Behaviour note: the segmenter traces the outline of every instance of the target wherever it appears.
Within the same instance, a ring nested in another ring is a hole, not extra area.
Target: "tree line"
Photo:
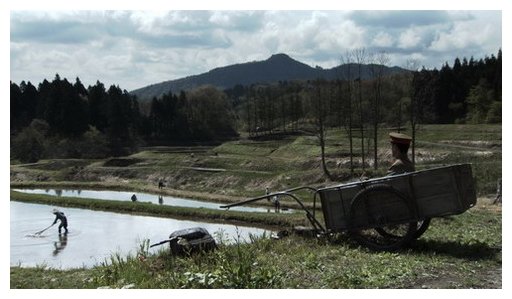
[[[399,131],[407,129],[414,139],[420,124],[446,123],[501,123],[501,75],[502,53],[478,60],[456,58],[452,67],[446,62],[440,70],[420,68],[417,61],[409,60],[404,67],[408,71],[385,77],[383,70],[389,59],[386,53],[369,53],[364,49],[356,49],[345,54],[341,61],[351,67],[345,68],[345,74],[339,74],[339,80],[328,80],[320,79],[303,82],[280,82],[270,85],[237,86],[225,91],[233,102],[243,130],[248,132],[250,137],[257,138],[307,129],[318,137],[318,143],[321,149],[322,167],[326,176],[331,177],[326,165],[324,149],[327,129],[332,128],[340,128],[346,130],[346,137],[340,137],[340,142],[349,145],[350,168],[353,174],[354,168],[378,167],[378,142],[379,130],[384,127]],[[364,63],[371,66],[372,79],[361,80],[361,67]],[[415,160],[415,142],[412,146],[412,159]]]
[[[63,79],[57,74],[52,82],[45,80],[36,87],[29,82],[10,83],[10,113],[11,156],[24,162],[33,162],[43,158],[97,158],[124,155],[132,152],[142,145],[163,144],[173,144],[219,140],[238,136],[235,127],[235,116],[225,94],[212,87],[203,87],[187,93],[182,92],[177,96],[170,92],[159,99],[140,103],[136,98],[118,86],[112,85],[108,89],[99,81],[93,86],[85,88],[78,77],[73,85],[67,79]]]
[[[11,156],[22,161],[36,161],[43,157],[66,157],[89,158],[122,155],[132,152],[140,145],[166,145],[225,140],[245,131],[250,138],[260,138],[303,131],[316,134],[323,154],[326,130],[333,127],[345,129],[350,150],[350,168],[367,167],[370,160],[377,167],[377,138],[379,129],[385,126],[399,130],[408,128],[413,136],[421,123],[501,123],[501,49],[498,54],[480,60],[456,58],[452,67],[446,62],[440,70],[419,69],[417,61],[408,61],[405,72],[389,76],[383,75],[383,67],[390,61],[386,53],[369,53],[363,48],[345,53],[341,62],[350,65],[337,80],[286,81],[269,84],[240,85],[221,91],[211,86],[204,86],[188,92],[168,93],[148,101],[141,101],[118,86],[112,85],[107,89],[100,81],[86,89],[77,77],[73,84],[57,75],[51,83],[45,80],[36,87],[29,82],[11,83],[10,101],[11,105]],[[371,65],[372,79],[361,80],[361,65]],[[322,164],[326,175],[330,175],[322,153]]]

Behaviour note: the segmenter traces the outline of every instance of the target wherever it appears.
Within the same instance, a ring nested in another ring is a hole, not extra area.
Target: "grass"
[[[128,190],[157,191],[156,184],[162,178],[167,184],[166,190],[173,195],[187,195],[192,198],[214,200],[218,198],[245,198],[262,194],[267,187],[274,191],[304,185],[324,186],[341,181],[331,182],[323,175],[320,163],[318,141],[315,136],[290,136],[282,140],[258,141],[243,140],[227,142],[219,146],[191,154],[184,151],[146,150],[127,157],[138,162],[124,167],[105,166],[106,160],[80,160],[72,159],[44,160],[32,165],[11,165],[11,183],[54,184],[73,182],[111,186]],[[477,191],[481,196],[495,193],[497,179],[501,178],[501,125],[422,125],[417,133],[417,169],[421,169],[459,163],[472,163],[477,183]],[[348,166],[349,145],[345,130],[336,129],[327,131],[326,151],[328,168],[342,181],[357,178],[364,173],[358,165],[352,178]],[[365,175],[372,177],[385,176],[390,160],[388,131],[383,129],[379,131],[379,169],[373,169],[371,165],[365,168]],[[360,139],[355,138],[354,143],[354,158],[357,163],[360,159]],[[366,161],[372,162],[372,147],[366,144]],[[205,168],[223,169],[219,172],[200,171]]]
[[[501,206],[486,205],[482,200],[476,207],[460,215],[434,219],[428,231],[410,247],[398,253],[372,252],[355,244],[343,234],[331,239],[306,238],[294,235],[280,240],[259,237],[250,244],[222,245],[213,253],[181,258],[172,257],[165,251],[148,256],[143,243],[136,256],[113,255],[108,263],[91,269],[57,270],[42,267],[30,268],[11,267],[11,288],[120,288],[124,287],[147,288],[501,288],[501,269],[502,225]],[[267,186],[273,191],[304,185],[323,186],[335,184],[323,176],[320,165],[318,141],[315,136],[291,136],[279,141],[258,141],[242,140],[230,142],[192,154],[182,150],[150,149],[125,157],[138,162],[124,167],[105,166],[105,160],[45,160],[27,166],[11,160],[11,188],[55,188],[139,191],[227,203],[262,194]],[[497,180],[502,178],[501,125],[422,125],[417,134],[417,170],[459,163],[471,163],[479,196],[494,198]],[[73,198],[60,198],[11,192],[11,200],[166,217],[237,223],[285,228],[306,223],[305,213],[285,214],[249,213],[163,206],[139,203]],[[357,179],[363,172],[358,167],[353,178],[345,166],[348,160],[349,147],[345,130],[337,129],[327,132],[326,152],[329,169],[342,179]],[[365,175],[373,177],[385,176],[389,155],[389,142],[386,129],[379,132],[379,169],[365,168]],[[355,161],[360,159],[360,139],[354,139]],[[160,191],[156,183],[163,178],[168,186]],[[201,171],[201,168],[216,168],[226,170],[221,172]],[[310,193],[299,193],[303,200],[311,201]]]
[[[434,220],[429,230],[411,246],[400,252],[373,252],[359,246],[343,235],[330,239],[307,238],[294,235],[275,241],[267,236],[254,238],[251,244],[236,242],[233,246],[221,241],[218,249],[212,253],[180,257],[171,256],[165,247],[155,255],[147,254],[147,244],[142,244],[136,255],[124,257],[114,254],[108,263],[89,269],[67,270],[46,270],[11,267],[11,288],[36,288],[63,287],[96,288],[100,287],[117,288],[127,287],[140,288],[354,288],[501,288],[501,211],[492,206],[480,205],[463,214]],[[499,282],[490,280],[488,272],[496,271]]]
[[[48,195],[20,193],[21,192],[11,191],[10,196],[11,200],[30,203],[37,203],[65,207],[71,207],[132,214],[183,219],[201,219],[204,221],[240,224],[241,223],[264,226],[283,227],[291,227],[295,225],[304,225],[306,219],[303,213],[282,214],[253,212],[249,213],[235,211],[217,210],[202,208],[194,208],[158,205],[150,203],[110,200],[105,200],[71,197],[59,197]]]

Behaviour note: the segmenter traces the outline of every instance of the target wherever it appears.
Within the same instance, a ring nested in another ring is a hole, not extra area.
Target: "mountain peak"
[[[346,74],[342,65],[331,69],[314,68],[294,59],[283,53],[277,53],[272,55],[266,60],[235,64],[216,68],[204,73],[170,81],[166,81],[148,86],[132,91],[131,94],[135,95],[140,99],[150,99],[154,97],[159,97],[165,93],[172,92],[176,93],[182,90],[190,90],[206,84],[212,85],[220,89],[224,89],[231,88],[236,85],[267,84],[280,81],[307,80],[322,78],[329,80],[340,78],[340,74]],[[368,66],[364,66],[362,73],[362,78],[366,79],[371,77],[371,73],[368,68]],[[401,71],[387,68],[387,73],[393,73]]]
[[[268,61],[275,60],[294,60],[291,57],[286,54],[282,53],[273,54],[273,55],[267,59]]]

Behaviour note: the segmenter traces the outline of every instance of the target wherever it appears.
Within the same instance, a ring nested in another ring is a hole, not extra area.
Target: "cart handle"
[[[306,213],[308,219],[314,228],[318,231],[326,232],[326,230],[319,222],[315,217],[294,194],[290,193],[291,191],[295,191],[303,189],[307,189],[311,190],[315,192],[315,199],[316,197],[317,189],[307,186],[298,187],[283,191],[257,197],[253,198],[240,202],[222,206],[219,208],[228,208],[242,205],[248,203],[253,202],[274,196],[288,196],[294,199]]]
[[[240,202],[220,206],[220,208],[229,208],[242,205],[253,202],[263,199],[278,195],[290,195],[290,192],[297,191],[303,189],[308,189],[316,193],[317,189],[314,188],[309,186],[300,186],[302,187],[298,187],[278,192],[265,195],[248,199]],[[303,206],[301,203],[299,205]]]

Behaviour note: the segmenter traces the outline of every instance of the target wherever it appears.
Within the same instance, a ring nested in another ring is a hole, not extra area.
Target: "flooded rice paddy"
[[[91,267],[102,262],[108,261],[113,254],[118,254],[124,257],[129,254],[135,254],[144,240],[148,240],[152,244],[166,239],[173,231],[193,227],[204,227],[218,240],[220,234],[226,240],[233,242],[238,239],[244,242],[250,241],[249,234],[258,236],[268,232],[263,229],[247,227],[152,217],[129,215],[72,208],[57,208],[67,216],[69,233],[65,235],[58,235],[58,223],[38,236],[34,234],[52,224],[55,218],[51,211],[56,207],[48,205],[23,203],[10,201],[10,265],[26,267],[45,266],[53,268],[65,269],[81,267]],[[162,245],[150,249],[151,253],[169,247]]]
[[[49,189],[14,189],[14,191],[35,194],[42,194],[55,196],[70,197],[89,198],[105,200],[131,201],[131,197],[135,194],[138,202],[150,202],[155,204],[175,206],[199,208],[220,209],[221,203],[203,201],[180,198],[170,196],[136,192],[113,191],[83,190],[71,190]],[[269,207],[259,207],[239,206],[230,208],[229,210],[247,212],[265,212],[272,213],[277,211],[273,208]],[[280,209],[279,213],[290,213],[294,211],[291,209]]]

